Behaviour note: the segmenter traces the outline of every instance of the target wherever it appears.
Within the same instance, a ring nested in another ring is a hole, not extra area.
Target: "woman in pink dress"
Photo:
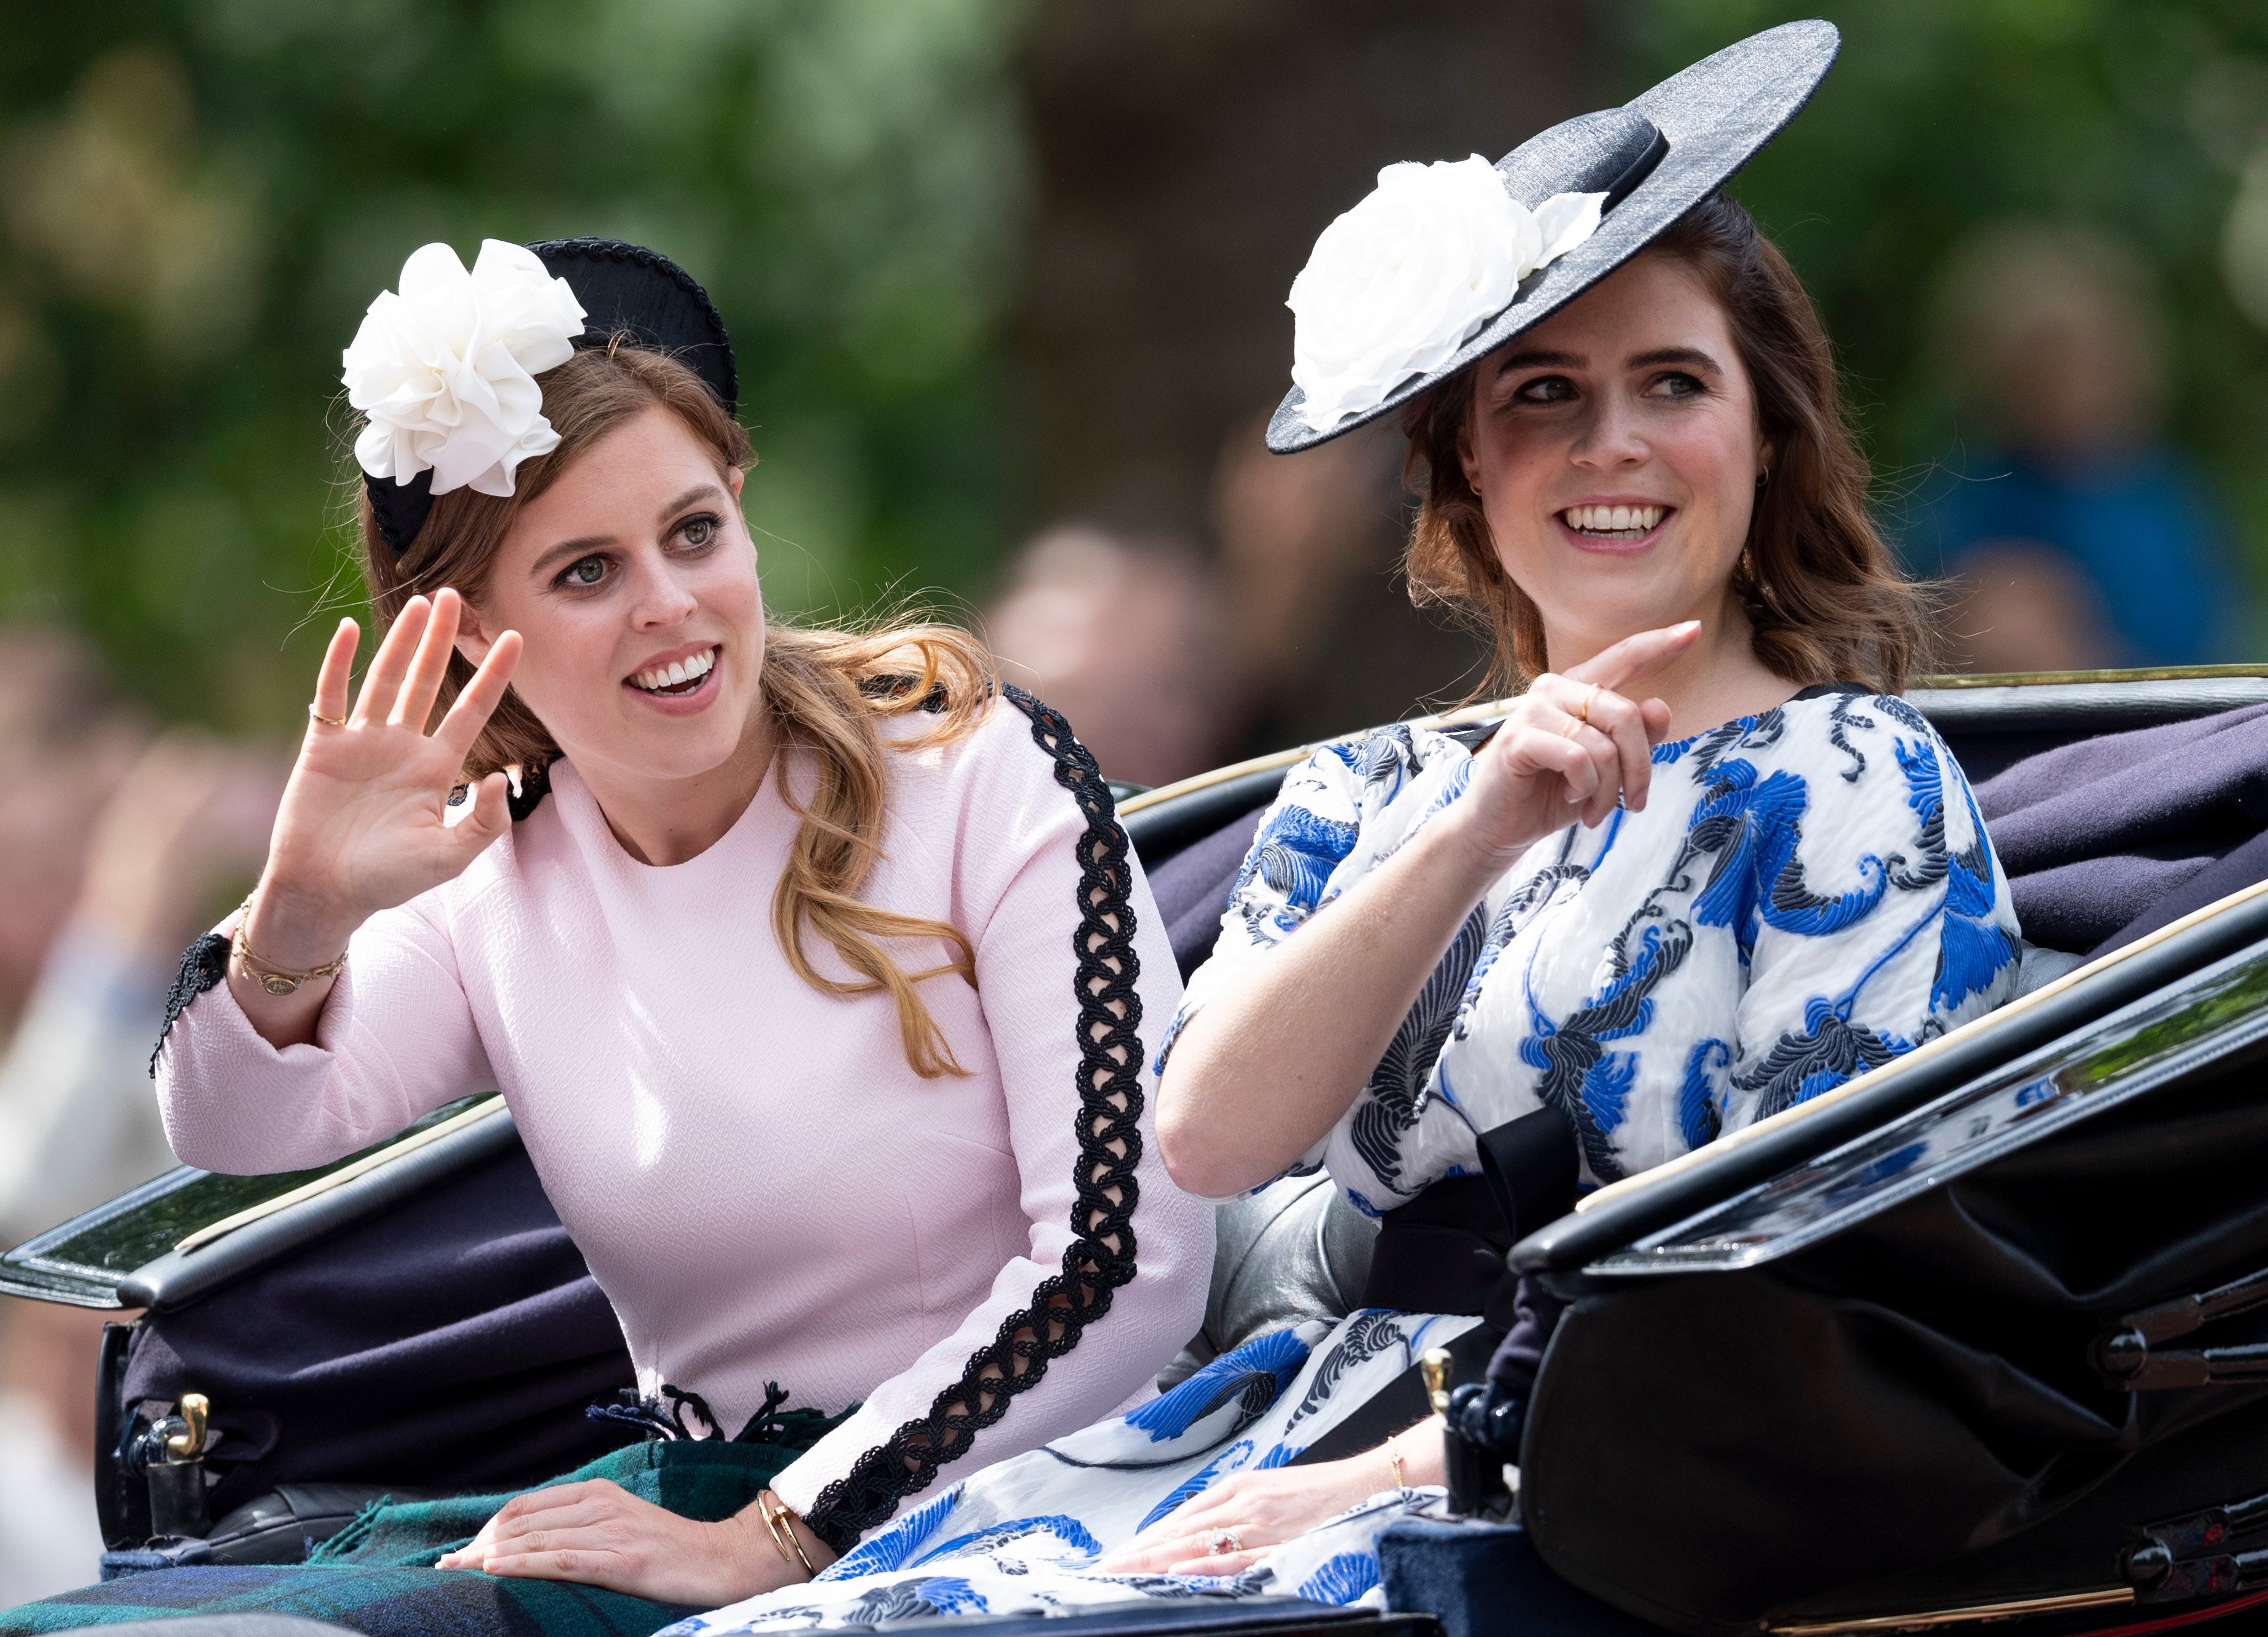
[[[661,1604],[715,1605],[806,1577],[939,1478],[1039,1445],[1132,1402],[1199,1324],[1212,1247],[1210,1213],[1165,1178],[1152,1133],[1150,1055],[1179,998],[1173,957],[1098,771],[1058,715],[996,681],[974,640],[939,626],[858,633],[768,627],[740,489],[752,457],[722,326],[696,284],[652,251],[587,240],[524,247],[490,241],[469,273],[446,245],[419,250],[345,355],[350,401],[364,411],[362,532],[371,595],[387,629],[358,695],[349,686],[358,633],[343,620],[328,649],[259,888],[186,959],[155,1067],[170,1140],[188,1162],[244,1174],[333,1161],[468,1093],[503,1091],[547,1191],[619,1315],[643,1394],[679,1420],[731,1432],[766,1413],[768,1382],[841,1419],[728,1518],[696,1523],[595,1479],[517,1498],[440,1567],[600,1586]]]

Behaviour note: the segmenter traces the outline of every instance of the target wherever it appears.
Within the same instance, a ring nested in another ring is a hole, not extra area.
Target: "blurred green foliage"
[[[747,493],[776,607],[826,613],[896,591],[972,586],[1006,543],[998,332],[1019,259],[1026,167],[1011,71],[1022,0],[120,0],[102,7],[15,7],[0,89],[0,616],[68,621],[99,641],[131,690],[166,712],[241,728],[291,723],[332,607],[353,602],[338,357],[366,305],[418,243],[607,232],[658,246],[709,285],[733,331],[761,464]],[[2171,340],[2171,432],[2203,457],[2236,515],[2255,580],[2268,577],[2268,11],[2242,0],[1832,0],[1846,49],[1820,97],[1736,184],[1818,294],[1851,374],[1890,514],[1936,461],[1976,438],[1930,350],[1929,293],[1949,250],[1980,225],[2017,218],[2090,224],[2130,246],[2156,278]],[[1630,92],[1754,29],[1821,9],[1778,0],[1607,0]]]
[[[482,238],[618,235],[666,250],[708,285],[733,331],[761,464],[747,491],[772,599],[792,611],[855,604],[891,586],[962,585],[989,560],[998,535],[994,337],[1024,173],[1006,74],[1015,0],[122,0],[99,7],[13,7],[0,99],[0,616],[67,620],[98,640],[130,689],[165,712],[240,728],[288,724],[305,696],[330,607],[354,602],[339,357],[365,306],[419,243],[446,239],[469,261]]]
[[[1638,0],[1622,11],[1626,93],[1761,27],[1823,14],[1844,31],[1843,54],[1815,99],[1733,185],[1793,261],[1820,304],[1852,381],[1891,522],[1933,463],[1977,442],[1928,335],[1932,291],[1949,251],[1975,229],[2011,218],[2079,225],[2104,232],[2138,255],[2155,282],[2169,334],[2171,436],[2200,455],[2236,517],[2241,567],[2257,586],[2268,579],[2268,339],[2231,292],[2267,291],[2268,11],[2253,0],[1831,0],[1824,5],[1765,0]],[[2246,304],[2268,321],[2268,299],[2253,292]]]

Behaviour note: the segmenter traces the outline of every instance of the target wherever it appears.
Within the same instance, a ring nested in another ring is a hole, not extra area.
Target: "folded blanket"
[[[2023,934],[2033,942],[2075,953],[2102,954],[2268,874],[2268,847],[2259,840],[2268,829],[2268,705],[2242,708],[2195,720],[2101,736],[2029,757],[1976,787],[1978,804],[2009,881]]]

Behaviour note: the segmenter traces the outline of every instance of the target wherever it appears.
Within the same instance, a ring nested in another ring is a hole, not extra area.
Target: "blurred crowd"
[[[99,663],[85,645],[59,630],[20,625],[0,630],[0,1235],[12,1246],[172,1167],[147,1072],[158,1022],[181,949],[250,885],[263,853],[285,765],[276,753],[160,726],[116,697]],[[0,1602],[11,1603],[91,1582],[100,1546],[92,1508],[94,1361],[101,1324],[109,1315],[40,1302],[0,1301]]]
[[[1209,540],[1111,528],[1089,521],[1065,522],[1041,532],[1012,560],[983,624],[1008,675],[1062,710],[1111,778],[1150,787],[1229,762],[1453,704],[1474,693],[1485,674],[1490,649],[1480,633],[1442,609],[1413,607],[1398,572],[1408,515],[1401,480],[1402,439],[1382,424],[1289,458],[1265,453],[1263,416],[1238,426],[1222,446],[1211,486]]]
[[[2089,229],[2028,221],[1993,225],[1958,247],[1949,259],[1932,316],[1937,364],[1962,414],[1962,439],[1926,482],[1904,542],[1916,571],[1950,579],[1945,631],[1947,669],[1991,673],[2196,664],[2233,659],[2251,653],[2249,588],[2240,580],[2230,522],[2195,461],[2166,435],[2168,368],[2165,319],[2141,262],[2115,240]]]

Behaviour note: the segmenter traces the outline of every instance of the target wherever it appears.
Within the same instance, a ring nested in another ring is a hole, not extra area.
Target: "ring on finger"
[[[1602,686],[1598,682],[1593,682],[1576,715],[1578,724],[1587,724],[1590,711]]]
[[[343,728],[347,724],[345,718],[331,718],[321,714],[316,703],[311,701],[307,707],[309,716],[315,721],[328,726]]]
[[[1241,1539],[1234,1530],[1226,1528],[1215,1528],[1207,1537],[1208,1555],[1216,1557],[1242,1551]]]
[[[1586,726],[1584,718],[1579,717],[1571,717],[1559,736],[1565,739],[1571,739]]]

